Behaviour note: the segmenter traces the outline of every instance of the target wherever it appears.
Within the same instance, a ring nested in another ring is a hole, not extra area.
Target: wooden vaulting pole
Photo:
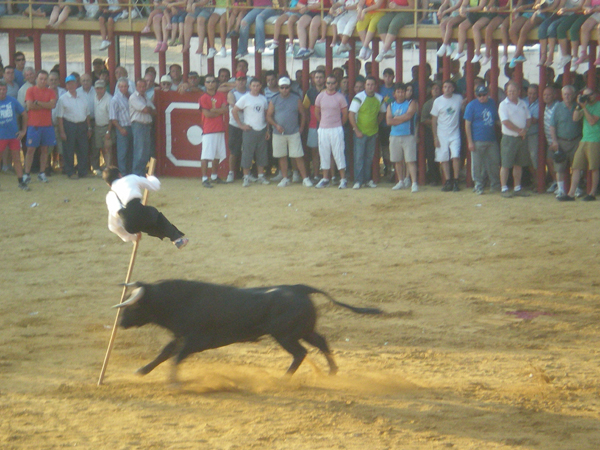
[[[121,312],[121,308],[119,308],[113,325],[111,334],[107,350],[97,384],[98,386],[102,385],[108,363],[114,344]],[[140,241],[138,239],[134,244],[125,281],[125,285],[130,283],[137,252]],[[156,159],[151,157],[148,174],[153,176],[156,166]],[[121,298],[119,303],[123,303],[127,292],[127,286],[123,286]],[[149,191],[145,189],[142,200],[142,204],[146,206]]]

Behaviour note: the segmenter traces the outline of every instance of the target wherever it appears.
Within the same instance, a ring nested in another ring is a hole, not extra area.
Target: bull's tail
[[[326,292],[316,288],[310,286],[304,285],[293,285],[292,288],[296,291],[307,295],[314,294],[321,294],[328,298],[331,302],[337,305],[348,309],[356,313],[363,314],[381,314],[383,311],[377,308],[368,308],[358,307],[352,306],[336,300],[331,295]]]

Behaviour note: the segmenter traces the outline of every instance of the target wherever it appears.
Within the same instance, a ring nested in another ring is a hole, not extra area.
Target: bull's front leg
[[[182,344],[182,340],[180,338],[176,338],[170,342],[164,347],[159,355],[152,361],[146,365],[138,369],[136,373],[141,375],[145,375],[149,373],[160,364],[167,360],[177,353]]]

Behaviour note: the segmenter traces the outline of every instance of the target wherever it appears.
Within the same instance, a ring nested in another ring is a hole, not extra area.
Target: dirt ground
[[[424,188],[417,194],[390,190],[391,184],[361,191],[293,187],[222,185],[203,190],[199,180],[163,178],[163,190],[151,194],[150,201],[190,237],[190,245],[179,252],[169,243],[146,237],[141,242],[132,279],[148,281],[178,277],[244,286],[303,283],[324,289],[343,302],[384,309],[383,316],[361,316],[329,305],[324,297],[314,297],[319,310],[318,330],[327,337],[341,370],[336,377],[328,377],[324,358],[314,350],[289,383],[281,377],[292,358],[271,339],[236,345],[191,356],[180,368],[181,390],[167,388],[168,362],[143,378],[133,372],[153,358],[170,337],[165,331],[151,327],[119,331],[103,386],[96,385],[116,312],[110,307],[119,301],[132,249],[107,230],[104,198],[107,188],[97,177],[74,181],[55,175],[47,186],[33,180],[31,193],[18,191],[14,175],[1,174],[0,347],[0,448],[5,449],[264,449],[600,449],[600,342],[597,239],[600,211],[594,203],[560,204],[550,194],[503,200],[498,194],[477,196],[465,188],[459,193],[441,193],[438,188]]]

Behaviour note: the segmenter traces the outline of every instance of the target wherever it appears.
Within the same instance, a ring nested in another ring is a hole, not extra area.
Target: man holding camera
[[[597,102],[595,91],[587,87],[577,99],[577,105],[573,114],[573,121],[580,121],[583,117],[583,135],[580,143],[575,153],[572,166],[573,170],[570,189],[567,195],[563,195],[557,198],[560,201],[575,201],[575,192],[583,171],[588,170],[592,171],[592,183],[589,194],[582,199],[585,201],[594,201],[599,181],[600,157],[600,102]]]
[[[564,196],[566,191],[564,186],[565,174],[569,167],[572,167],[573,160],[581,138],[581,122],[574,119],[574,111],[577,105],[575,101],[576,93],[573,86],[567,85],[561,89],[563,101],[557,104],[550,120],[550,128],[551,142],[548,149],[553,157],[554,167],[556,174],[557,186],[556,197]]]

